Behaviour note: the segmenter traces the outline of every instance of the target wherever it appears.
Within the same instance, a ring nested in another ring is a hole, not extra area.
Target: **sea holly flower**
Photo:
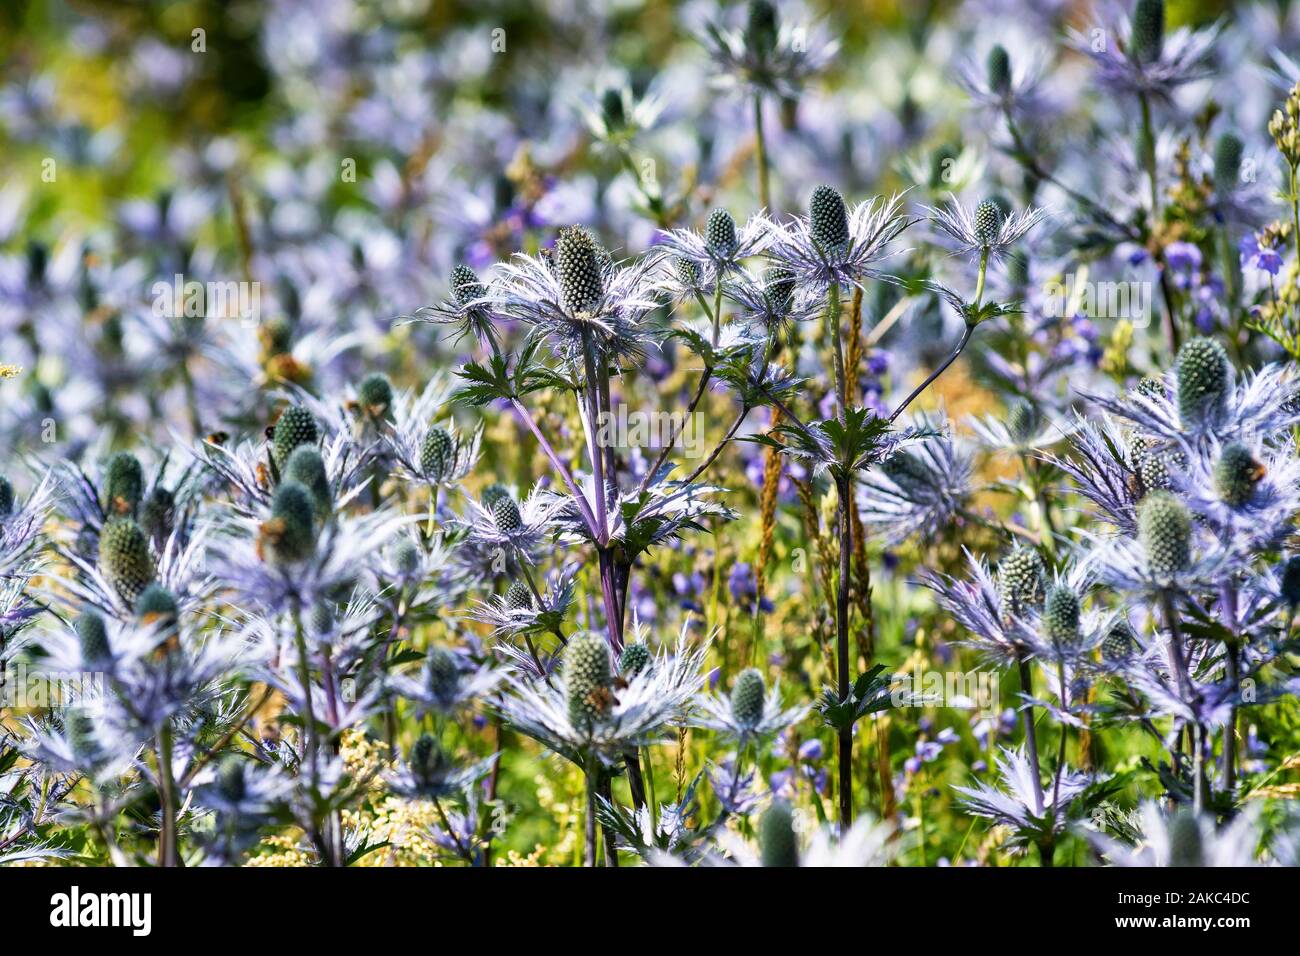
[[[1137,0],[1131,19],[1105,28],[1095,27],[1088,31],[1066,29],[1069,46],[1092,61],[1098,84],[1108,91],[1125,95],[1144,96],[1168,105],[1179,87],[1211,75],[1214,67],[1214,48],[1222,30],[1219,24],[1198,30],[1183,28],[1166,35],[1164,0]]]
[[[1012,56],[1002,44],[995,44],[989,48],[983,60],[969,59],[962,64],[956,75],[957,82],[973,102],[986,109],[1011,113],[1019,118],[1032,119],[1040,117],[1045,112],[1046,102],[1040,88],[1043,76],[1043,65],[1041,57]]]
[[[421,308],[411,315],[400,320],[402,324],[421,323],[452,326],[455,330],[457,339],[471,336],[481,345],[495,351],[499,348],[500,339],[496,323],[502,316],[495,310],[489,288],[469,266],[462,263],[453,266],[448,281],[449,297],[439,303]]]
[[[748,93],[766,93],[782,97],[796,97],[809,78],[821,71],[838,50],[838,42],[824,37],[820,27],[801,22],[792,23],[779,18],[775,4],[766,0],[751,0],[747,7],[746,24],[742,27],[731,27],[719,22],[707,23],[700,38],[711,56],[720,87]]]
[[[502,670],[485,664],[476,668],[469,666],[467,658],[459,652],[435,645],[429,651],[417,676],[398,674],[389,677],[389,685],[395,693],[415,703],[420,714],[431,713],[450,715],[463,708],[469,707],[492,691],[505,678]]]
[[[896,450],[877,467],[860,478],[857,494],[858,506],[864,522],[891,545],[898,545],[915,535],[931,537],[946,529],[965,507],[972,493],[973,464],[970,455],[960,450],[951,435],[946,430]],[[922,420],[922,431],[934,427]]]
[[[677,299],[689,299],[700,293],[711,292],[741,270],[743,261],[762,253],[770,240],[769,222],[760,215],[753,216],[740,228],[727,210],[719,208],[711,212],[703,232],[687,229],[661,230],[656,243],[656,250],[671,267],[671,274],[677,281],[668,285]]]
[[[647,313],[659,306],[655,259],[647,258],[629,266],[617,265],[586,228],[575,226],[562,230],[548,260],[519,253],[499,268],[499,277],[492,287],[492,303],[509,316],[536,328],[555,354],[568,361],[581,363],[588,346],[610,361],[639,359],[658,334],[643,321]]]
[[[1220,828],[1210,816],[1197,817],[1186,807],[1179,807],[1171,812],[1162,810],[1155,801],[1143,802],[1137,813],[1135,840],[1131,843],[1115,839],[1102,832],[1088,831],[1088,838],[1111,865],[1151,867],[1245,867],[1258,865],[1256,850],[1259,841],[1258,814],[1252,810],[1244,813]]]
[[[1048,847],[1067,830],[1071,822],[1068,811],[1076,799],[1087,794],[1099,781],[1092,775],[1066,769],[1060,771],[1058,784],[1042,788],[1043,795],[1051,798],[1042,813],[1036,810],[1036,792],[1033,775],[1037,772],[1023,752],[1003,749],[995,763],[1001,780],[1001,788],[977,780],[972,787],[953,787],[962,797],[961,804],[968,813],[988,819],[1009,829],[1008,846],[1022,850],[1032,845]]]
[[[605,86],[598,97],[587,96],[579,105],[579,113],[585,126],[599,144],[616,149],[626,148],[641,135],[655,128],[664,114],[667,103],[662,92],[654,88],[654,82],[640,96],[625,82]]]
[[[759,276],[742,270],[724,287],[724,295],[740,308],[737,318],[753,327],[756,337],[767,338],[779,335],[791,324],[819,318],[824,306],[822,301],[809,294],[807,289],[798,286],[794,273],[786,267],[767,267]]]
[[[392,792],[409,799],[436,799],[461,795],[491,773],[500,755],[496,754],[475,762],[463,764],[445,750],[435,737],[426,733],[418,737],[410,749],[404,762],[386,774],[384,783]]]
[[[857,868],[890,866],[906,848],[906,841],[900,841],[895,825],[876,821],[869,816],[861,816],[846,832],[838,833],[830,826],[816,827],[809,838],[798,832],[793,820],[784,809],[773,814],[769,807],[765,834],[761,828],[758,845],[752,844],[734,831],[721,828],[712,834],[712,844],[703,850],[676,854],[662,852],[652,855],[652,865],[666,867],[693,865],[709,867],[749,867],[778,866]]]
[[[435,488],[456,485],[471,473],[480,453],[481,429],[470,435],[462,435],[451,420],[439,425],[433,422],[439,411],[451,399],[454,389],[444,375],[434,375],[420,392],[400,390],[393,400],[391,426],[384,431],[381,441],[394,464],[393,473],[401,479]]]
[[[718,695],[701,695],[697,702],[698,713],[691,719],[693,725],[716,731],[723,739],[733,740],[742,747],[752,742],[770,738],[804,718],[811,709],[805,706],[785,708],[779,682],[774,682],[770,689],[766,689],[764,680],[758,670],[750,669],[738,676],[730,694],[725,697]]]
[[[1142,434],[1180,446],[1212,436],[1219,441],[1252,440],[1253,436],[1280,434],[1300,418],[1294,399],[1300,386],[1291,368],[1271,363],[1250,374],[1237,374],[1226,362],[1221,346],[1207,339],[1194,339],[1185,344],[1174,371],[1167,376],[1169,388],[1146,392],[1135,390],[1119,397],[1088,395],[1089,399],[1106,411],[1134,424]]]
[[[993,199],[986,199],[970,210],[953,195],[946,208],[926,207],[930,220],[952,249],[954,255],[981,256],[987,253],[988,262],[997,262],[1009,256],[1028,234],[1032,230],[1047,218],[1046,209],[1030,207],[1016,213],[1005,210]]]
[[[527,583],[517,580],[511,584],[505,595],[491,597],[475,605],[467,615],[470,619],[489,625],[497,636],[515,636],[527,633],[558,632],[565,620],[575,598],[577,566],[570,563],[551,575],[540,592],[540,602]]]
[[[581,675],[586,682],[570,691],[568,674],[563,672],[548,683],[513,675],[506,676],[509,689],[496,704],[505,719],[515,730],[535,739],[555,753],[584,768],[590,755],[607,764],[621,759],[629,749],[661,741],[669,727],[679,725],[688,718],[697,693],[704,683],[703,662],[708,645],[690,648],[681,637],[673,654],[661,649],[652,666],[633,676],[623,688],[602,683],[595,664],[582,668]]]
[[[829,286],[860,286],[870,278],[892,281],[892,277],[880,270],[880,264],[895,253],[888,248],[912,222],[902,212],[902,195],[896,195],[888,200],[878,197],[861,203],[849,210],[840,194],[828,186],[819,186],[811,196],[808,214],[784,223],[769,223],[768,258],[794,275],[797,286],[806,289],[810,295],[823,299]]]

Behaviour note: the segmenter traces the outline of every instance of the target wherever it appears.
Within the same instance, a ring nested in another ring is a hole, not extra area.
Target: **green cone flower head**
[[[301,483],[286,480],[277,487],[271,503],[271,517],[262,524],[262,540],[268,557],[275,563],[292,564],[308,559],[314,553],[316,541],[314,522],[315,506],[311,494]]]
[[[603,90],[601,101],[601,115],[608,130],[614,132],[621,131],[626,124],[626,112],[621,91],[613,86]]]
[[[950,173],[960,156],[960,150],[955,146],[949,143],[942,145],[935,149],[931,156],[930,176],[928,184],[932,190],[938,190],[949,182]]]
[[[135,612],[138,619],[146,625],[157,624],[169,628],[177,623],[179,609],[174,595],[160,584],[151,583],[140,595],[135,604]]]
[[[472,268],[463,264],[457,264],[451,269],[449,283],[455,302],[462,307],[473,301],[483,298],[488,291]]]
[[[1170,577],[1186,569],[1190,563],[1191,518],[1185,506],[1168,491],[1157,491],[1145,496],[1138,508],[1139,539],[1146,552],[1149,570],[1159,577]]]
[[[105,661],[111,657],[111,650],[108,639],[107,629],[104,619],[99,613],[88,609],[79,614],[74,621],[74,629],[77,635],[82,661],[87,664],[93,664]]]
[[[650,652],[648,646],[643,642],[638,641],[625,644],[620,658],[619,667],[620,673],[626,676],[631,676],[639,673],[646,667],[650,660]]]
[[[749,729],[757,726],[763,716],[766,691],[765,683],[762,674],[755,668],[750,668],[743,671],[737,678],[730,695],[731,710],[733,718],[740,727]]]
[[[1121,620],[1114,623],[1109,630],[1101,645],[1101,655],[1104,660],[1114,663],[1124,661],[1130,657],[1134,646],[1134,639],[1131,631],[1127,623]]]
[[[737,233],[735,220],[727,210],[719,208],[711,212],[707,221],[705,231],[705,241],[709,248],[715,255],[724,258],[730,255],[737,247]]]
[[[1080,604],[1078,596],[1068,586],[1058,585],[1051,588],[1045,596],[1042,617],[1044,636],[1058,646],[1069,646],[1078,641],[1080,622]]]
[[[778,16],[775,6],[768,0],[751,0],[748,6],[746,27],[744,35],[747,47],[753,53],[759,56],[768,55],[775,49],[779,34]]]
[[[1165,0],[1137,0],[1132,21],[1132,40],[1133,54],[1139,63],[1151,63],[1159,59],[1162,52],[1165,28]]]
[[[293,451],[301,445],[316,445],[319,439],[317,422],[311,412],[302,405],[291,405],[284,410],[277,421],[273,431],[273,454],[277,466],[283,469]]]
[[[560,287],[562,303],[568,310],[576,314],[591,313],[596,309],[604,292],[602,261],[604,253],[594,235],[585,228],[574,226],[561,231],[555,243],[553,258],[555,275]]]
[[[996,242],[1006,215],[1001,203],[992,197],[981,202],[976,208],[974,216],[974,233],[976,238],[982,246],[988,247]]]
[[[795,831],[793,810],[788,802],[779,799],[773,801],[760,817],[758,831],[758,838],[761,862],[764,867],[795,867],[799,865],[797,836]]]
[[[333,512],[333,494],[322,457],[318,449],[313,445],[303,445],[295,449],[290,456],[284,470],[284,481],[301,484],[311,495],[316,515],[323,520]]]
[[[388,377],[381,373],[373,373],[366,376],[357,387],[357,400],[363,412],[373,419],[384,419],[388,417],[394,398],[393,387]]]
[[[1266,473],[1263,465],[1255,459],[1248,447],[1238,442],[1226,445],[1214,467],[1214,480],[1216,489],[1222,500],[1233,507],[1241,507],[1250,500],[1258,483]]]
[[[1007,427],[1014,441],[1020,445],[1025,445],[1037,432],[1041,421],[1040,414],[1036,406],[1026,399],[1018,398],[1012,402],[1007,411],[1006,422]]]
[[[1135,387],[1137,392],[1152,400],[1168,399],[1168,391],[1164,382],[1161,378],[1154,376],[1144,376]]]
[[[418,782],[427,785],[434,785],[444,776],[449,764],[446,754],[432,734],[423,733],[412,746],[408,756],[408,762],[412,774]]]
[[[15,500],[15,493],[12,483],[4,476],[0,474],[0,518],[8,517],[13,512]]]
[[[1003,615],[1008,617],[1022,615],[1027,608],[1040,606],[1044,598],[1046,572],[1043,561],[1037,550],[1029,547],[1017,547],[999,562],[997,575],[1000,606]]]
[[[791,306],[796,286],[796,280],[793,271],[783,267],[777,266],[765,269],[762,276],[765,297],[773,312],[780,315],[788,313]]]
[[[1172,481],[1170,469],[1171,460],[1177,456],[1157,450],[1142,450],[1135,457],[1135,467],[1143,495],[1158,490],[1165,490],[1171,487]]]
[[[132,605],[154,578],[154,568],[146,537],[138,524],[129,517],[117,517],[109,520],[105,525],[101,534],[99,546],[99,567],[105,578],[128,605]]]
[[[532,593],[525,583],[516,581],[509,586],[504,599],[505,606],[510,610],[531,610],[534,602]]]
[[[1226,399],[1231,377],[1231,368],[1225,348],[1217,341],[1204,337],[1195,337],[1186,342],[1179,351],[1176,363],[1178,383],[1178,400],[1180,416],[1185,423],[1198,424],[1219,410]]]
[[[139,460],[130,452],[118,452],[111,457],[107,463],[105,484],[106,490],[105,511],[110,515],[129,515],[134,516],[143,495],[144,483],[143,471]]]
[[[426,658],[425,671],[429,692],[438,700],[451,700],[456,694],[460,681],[460,669],[454,654],[442,646],[432,646]]]
[[[140,523],[143,531],[161,549],[173,530],[175,514],[175,495],[168,489],[158,484],[151,490],[140,509]]]
[[[986,61],[988,86],[991,90],[1000,94],[1005,94],[1009,90],[1011,82],[1011,65],[1009,55],[1005,48],[1000,44],[995,44],[990,51]]]
[[[607,713],[612,705],[612,679],[609,650],[604,640],[596,634],[585,633],[573,636],[565,647],[563,663],[565,685],[570,719],[577,727],[588,727]]]
[[[494,522],[499,530],[508,534],[519,530],[522,526],[522,516],[518,504],[508,495],[499,498],[490,506]]]
[[[684,257],[675,257],[674,266],[678,280],[686,289],[698,289],[701,285],[701,276],[697,263]]]
[[[311,608],[306,622],[308,630],[312,635],[319,637],[331,634],[335,627],[336,617],[334,608],[330,601],[318,601]]]
[[[1183,807],[1175,811],[1168,825],[1169,853],[1169,865],[1179,867],[1202,867],[1206,865],[1201,831],[1195,815],[1190,809]]]
[[[1225,132],[1216,142],[1214,156],[1214,181],[1216,189],[1221,193],[1231,193],[1239,183],[1244,149],[1242,141],[1237,135],[1231,132]]]
[[[485,487],[481,494],[481,499],[484,506],[490,511],[497,501],[502,498],[510,498],[510,490],[504,485],[497,482],[493,482]]]
[[[430,480],[436,483],[442,481],[454,465],[454,443],[449,431],[437,425],[430,427],[421,446],[420,465],[423,472]]]
[[[820,185],[813,191],[809,204],[810,234],[825,253],[834,253],[847,247],[850,237],[847,211],[844,199],[839,192],[827,185]]]
[[[881,463],[881,471],[904,492],[918,494],[934,485],[928,468],[916,455],[904,449],[896,451]]]
[[[81,708],[74,708],[67,715],[64,722],[65,736],[75,758],[82,764],[91,769],[96,769],[104,763],[103,749],[96,736],[93,718],[87,711]]]

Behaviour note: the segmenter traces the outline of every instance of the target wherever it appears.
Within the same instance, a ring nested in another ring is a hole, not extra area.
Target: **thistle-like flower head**
[[[317,518],[324,521],[332,512],[334,507],[333,492],[325,467],[324,461],[318,449],[313,445],[300,445],[291,453],[284,467],[284,481],[299,484],[308,491],[311,496]]]
[[[287,481],[280,484],[272,498],[270,518],[261,525],[261,539],[268,559],[277,563],[289,565],[303,561],[312,556],[316,543],[315,519],[316,505],[309,490],[298,482]]]
[[[740,672],[732,689],[730,699],[732,716],[738,726],[753,729],[763,717],[766,688],[761,672],[753,667]]]
[[[839,193],[829,186],[820,186],[811,195],[808,214],[785,224],[769,223],[768,258],[793,274],[796,284],[812,297],[823,298],[829,285],[859,285],[868,278],[893,279],[880,269],[882,262],[894,253],[890,246],[912,222],[902,213],[902,195],[896,195],[887,201],[878,197],[848,209]]]
[[[1218,341],[1205,337],[1195,337],[1186,342],[1179,350],[1176,363],[1178,406],[1180,417],[1185,423],[1196,424],[1216,419],[1222,411],[1232,386],[1232,368],[1225,349]]]
[[[281,469],[285,467],[293,451],[301,445],[316,445],[319,441],[319,430],[317,422],[310,410],[301,405],[291,405],[284,409],[277,421],[273,430],[273,454],[277,464]]]
[[[1019,547],[1009,553],[999,562],[997,579],[1000,609],[1005,617],[1020,616],[1029,608],[1041,606],[1044,598],[1046,571],[1041,555],[1036,549],[1029,547]]]
[[[1076,643],[1080,635],[1080,619],[1081,611],[1079,597],[1068,585],[1056,585],[1047,591],[1043,604],[1042,619],[1044,637],[1053,644],[1062,647],[1067,647]]]
[[[1246,504],[1252,496],[1256,486],[1265,475],[1266,469],[1255,457],[1247,446],[1238,441],[1224,447],[1214,465],[1214,478],[1215,486],[1222,499],[1230,505],[1238,507]]]
[[[788,802],[779,799],[773,801],[760,817],[758,831],[758,839],[763,867],[799,867],[799,849],[793,812]]]
[[[132,606],[141,593],[154,580],[154,564],[146,537],[137,523],[129,517],[118,517],[109,520],[104,526],[99,543],[99,565],[103,576],[128,606]]]
[[[927,211],[942,240],[953,248],[953,255],[982,256],[986,253],[990,262],[999,261],[1011,253],[1029,232],[1046,219],[1045,209],[1030,207],[1018,213],[1010,212],[994,199],[985,199],[972,211],[953,196],[947,208],[928,207]]]
[[[641,641],[631,641],[625,645],[620,656],[619,665],[620,674],[625,676],[637,674],[647,666],[651,659],[651,654],[647,645]]]
[[[612,707],[613,697],[609,647],[599,635],[588,632],[571,638],[565,648],[563,670],[570,719],[575,726],[581,727],[601,719]]]
[[[1146,553],[1149,570],[1158,577],[1172,577],[1187,569],[1191,561],[1190,545],[1192,529],[1191,518],[1185,506],[1170,492],[1158,491],[1147,495],[1138,508],[1138,523],[1139,539]]]
[[[109,515],[124,515],[135,516],[144,491],[144,478],[141,464],[136,456],[128,452],[118,452],[109,459],[105,473],[105,493],[104,512]]]

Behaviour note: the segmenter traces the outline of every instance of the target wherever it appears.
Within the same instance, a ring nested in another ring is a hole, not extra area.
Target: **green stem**
[[[757,167],[760,207],[765,210],[770,210],[770,194],[767,151],[764,130],[762,108],[762,92],[754,92],[754,116],[756,143],[756,161]]]

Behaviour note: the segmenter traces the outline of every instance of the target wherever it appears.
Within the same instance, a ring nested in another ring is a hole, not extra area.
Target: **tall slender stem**
[[[848,700],[850,690],[850,671],[848,630],[850,563],[852,544],[848,505],[851,486],[850,475],[837,476],[840,547],[839,558],[839,578],[836,597],[837,659],[838,697],[841,702]],[[839,755],[839,806],[841,826],[846,830],[852,824],[852,725],[850,724],[839,731],[838,739]]]
[[[1032,783],[1034,794],[1036,816],[1042,816],[1044,809],[1044,804],[1033,707],[1026,705],[1022,711],[1025,740],[1032,773]],[[1027,697],[1032,694],[1032,679],[1028,659],[1022,655],[1018,661],[1021,693]]]
[[[165,867],[174,867],[179,866],[176,788],[174,779],[172,759],[173,736],[170,721],[166,720],[158,733],[158,763],[160,798],[162,806],[162,828],[159,847],[159,864]]]
[[[906,398],[891,414],[889,419],[891,423],[951,365],[961,354],[969,342],[975,328],[975,325],[967,324],[964,329],[963,334],[957,346],[942,364],[937,368],[919,385]]]
[[[758,174],[758,186],[760,205],[764,210],[770,210],[770,194],[767,151],[764,130],[762,93],[755,91],[754,96],[754,118],[756,145],[756,162]]]

